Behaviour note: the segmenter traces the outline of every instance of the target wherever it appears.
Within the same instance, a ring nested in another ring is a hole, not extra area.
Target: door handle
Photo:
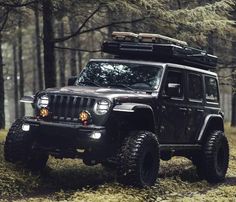
[[[205,111],[201,109],[197,109],[197,112],[199,112],[203,113]]]
[[[162,112],[166,111],[166,106],[162,106],[161,108]]]
[[[182,111],[188,111],[188,109],[183,107],[178,108]]]

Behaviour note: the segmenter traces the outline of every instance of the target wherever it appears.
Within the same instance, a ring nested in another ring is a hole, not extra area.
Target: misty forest
[[[45,201],[167,201],[234,201],[236,197],[236,139],[236,4],[234,0],[98,0],[0,0],[0,201]],[[110,57],[101,51],[101,46],[104,41],[111,39],[113,31],[160,34],[186,42],[192,47],[202,49],[218,57],[218,64],[216,69],[220,85],[220,103],[224,113],[225,129],[230,145],[230,161],[226,180],[222,184],[212,185],[198,178],[194,167],[189,160],[182,158],[175,158],[167,162],[161,161],[159,175],[155,186],[145,189],[139,189],[118,184],[109,170],[105,169],[100,165],[89,167],[82,164],[80,160],[58,160],[50,157],[47,167],[42,175],[34,175],[19,167],[11,165],[4,160],[3,149],[6,135],[12,123],[20,117],[32,115],[33,111],[31,105],[19,102],[22,97],[32,95],[46,88],[66,86],[69,78],[78,75],[90,59]]]

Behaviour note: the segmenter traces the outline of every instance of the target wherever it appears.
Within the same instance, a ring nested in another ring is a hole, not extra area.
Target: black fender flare
[[[156,127],[156,121],[152,107],[149,105],[138,103],[123,103],[123,104],[115,106],[113,109],[113,112],[117,112],[130,113],[134,113],[134,114],[138,112],[143,110],[151,115],[151,119],[150,119],[152,123],[151,122],[152,128],[151,132],[156,132],[155,125]]]

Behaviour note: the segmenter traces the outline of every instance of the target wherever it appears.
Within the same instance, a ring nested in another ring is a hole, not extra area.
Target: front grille
[[[53,94],[49,95],[49,110],[51,114],[52,112],[52,117],[54,120],[67,121],[78,121],[79,117],[79,113],[83,110],[88,110],[92,109],[94,105],[96,100],[93,98],[84,97],[68,95],[64,95]]]

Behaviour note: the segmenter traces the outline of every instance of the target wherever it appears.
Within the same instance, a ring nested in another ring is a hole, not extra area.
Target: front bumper
[[[95,153],[97,157],[104,156],[108,154],[109,145],[107,141],[106,135],[106,131],[105,127],[92,125],[86,126],[80,125],[82,124],[71,123],[49,122],[28,117],[24,119],[25,124],[30,124],[30,133],[34,136],[35,144],[34,148],[46,151],[50,154],[53,154],[54,156],[58,155],[58,157],[77,157],[84,158],[84,155],[91,155]],[[94,133],[100,133],[101,135],[100,139],[95,139],[90,136]],[[86,151],[82,154],[78,152],[78,149]]]

